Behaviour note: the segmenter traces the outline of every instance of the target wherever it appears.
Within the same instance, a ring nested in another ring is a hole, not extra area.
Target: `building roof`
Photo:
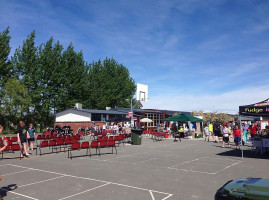
[[[60,114],[60,113],[68,111],[68,110],[73,111],[73,110],[81,112],[93,113],[100,114],[107,114],[122,115],[127,115],[125,114],[127,113],[113,110],[96,110],[84,109],[80,109],[72,108],[70,109],[69,109],[56,113],[56,115]]]
[[[166,110],[152,109],[143,109],[147,111],[145,112],[152,111],[153,111],[167,114],[168,115],[173,115],[173,114],[178,112],[179,113],[185,114],[189,114],[192,112],[180,111]]]

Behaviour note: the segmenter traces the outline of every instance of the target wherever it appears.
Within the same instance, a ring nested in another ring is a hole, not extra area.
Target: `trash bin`
[[[141,145],[142,139],[142,129],[131,129],[131,136],[132,144],[135,145]]]
[[[247,178],[249,179],[242,179],[232,180],[228,182],[217,191],[215,195],[215,200],[250,200],[248,199],[256,200],[262,200],[269,199],[269,179],[251,178]]]

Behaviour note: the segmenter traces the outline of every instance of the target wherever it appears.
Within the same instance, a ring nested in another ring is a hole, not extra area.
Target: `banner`
[[[256,116],[269,116],[269,106],[239,106],[239,115]]]

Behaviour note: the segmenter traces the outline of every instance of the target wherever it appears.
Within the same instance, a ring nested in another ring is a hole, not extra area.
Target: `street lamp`
[[[131,117],[131,128],[133,128],[133,111],[132,99],[124,99],[130,104],[131,108],[131,112],[130,110],[131,114],[132,112]],[[129,114],[129,113],[128,112],[128,114]]]

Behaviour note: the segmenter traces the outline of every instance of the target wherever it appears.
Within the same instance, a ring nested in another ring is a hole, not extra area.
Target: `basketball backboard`
[[[148,85],[140,84],[138,82],[137,87],[136,96],[137,96],[136,100],[144,101],[148,101]]]

